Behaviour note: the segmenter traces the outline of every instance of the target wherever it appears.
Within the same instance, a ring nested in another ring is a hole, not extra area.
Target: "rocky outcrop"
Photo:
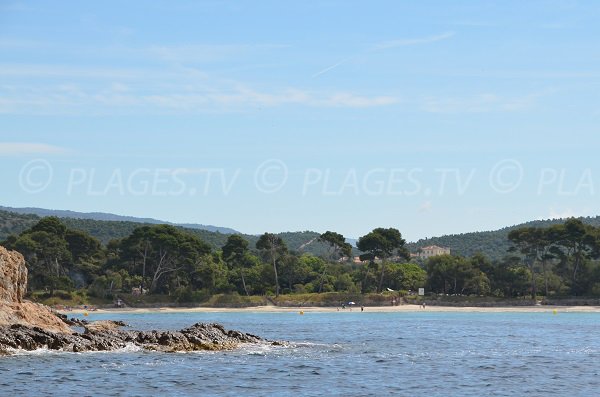
[[[26,291],[27,279],[27,270],[23,256],[16,252],[7,250],[0,246],[0,355],[9,354],[17,350],[35,350],[43,348],[71,352],[102,351],[118,350],[131,346],[136,346],[142,349],[165,352],[232,349],[244,343],[264,343],[279,344],[275,342],[266,342],[256,336],[236,331],[226,330],[219,324],[198,324],[180,331],[135,331],[118,329],[126,324],[119,321],[105,321],[89,322],[85,320],[70,319],[53,311],[49,307],[23,300]],[[83,327],[85,331],[81,333],[75,332],[70,326]]]
[[[52,332],[67,333],[73,332],[70,327],[60,319],[56,315],[51,309],[46,306],[23,300],[27,287],[27,270],[23,256],[19,252],[6,250],[4,247],[0,246],[0,326],[18,324],[33,327],[39,327]]]
[[[81,322],[81,326],[85,328],[87,332],[94,331],[109,331],[119,329],[120,327],[127,326],[127,324],[121,321],[107,320],[99,320],[101,321],[85,322]],[[73,321],[75,320],[70,320]]]
[[[0,302],[22,303],[26,291],[27,281],[27,270],[23,256],[19,253],[15,251],[9,251],[0,245]]]
[[[0,328],[0,354],[8,354],[19,350],[29,350],[46,349],[70,352],[109,351],[135,346],[147,350],[165,352],[184,352],[206,350],[228,350],[247,343],[261,343],[279,345],[279,342],[267,342],[256,336],[237,331],[227,330],[219,324],[205,324],[199,323],[180,331],[129,331],[111,329],[97,330],[88,327],[84,333],[78,333],[68,334],[51,332],[38,327],[30,327],[18,324]]]

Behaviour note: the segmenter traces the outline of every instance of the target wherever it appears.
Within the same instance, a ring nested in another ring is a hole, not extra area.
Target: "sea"
[[[112,319],[125,321],[134,329],[181,329],[198,322],[218,322],[229,328],[251,333],[268,339],[288,341],[285,346],[246,346],[234,351],[182,353],[161,353],[127,349],[115,352],[79,353],[52,352],[44,350],[0,358],[0,396],[322,396],[596,396],[600,394],[600,314],[555,312],[525,313],[451,313],[426,310],[419,312],[370,312],[365,310],[330,312],[290,312],[132,313],[90,314],[90,320]]]

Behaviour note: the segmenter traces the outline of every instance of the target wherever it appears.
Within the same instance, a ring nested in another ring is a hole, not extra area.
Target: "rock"
[[[145,349],[165,352],[232,349],[244,343],[267,343],[256,336],[236,331],[225,330],[220,324],[197,324],[180,331],[125,331],[118,328],[127,325],[121,321],[103,321],[89,322],[85,320],[70,319],[53,311],[46,306],[23,300],[26,290],[27,270],[23,256],[16,252],[7,250],[0,246],[0,355],[9,354],[16,349],[33,350],[44,348],[71,352],[106,351],[121,349],[131,345]],[[69,325],[84,327],[85,331],[81,333],[74,332]]]
[[[9,251],[0,245],[0,302],[21,303],[26,292],[27,280],[27,270],[24,258],[21,254],[15,251]]]
[[[69,334],[52,332],[38,327],[31,327],[20,324],[0,327],[0,354],[9,354],[19,349],[26,350],[34,350],[44,348],[69,352],[108,351],[121,349],[131,345],[147,350],[165,352],[184,352],[206,350],[229,350],[250,343],[256,344],[261,343],[280,346],[282,342],[268,342],[254,335],[224,329],[220,324],[205,324],[199,323],[180,331],[125,331],[112,329],[96,330],[87,328],[84,333],[77,333]]]
[[[56,315],[64,322],[68,325],[70,326],[74,326],[85,327],[90,322],[84,319],[71,318],[69,319],[67,315],[56,312]]]
[[[83,326],[87,332],[94,331],[105,331],[118,329],[120,327],[127,326],[127,324],[122,321],[104,320],[96,321],[77,324]],[[72,319],[73,323],[76,323],[76,319]]]
[[[57,317],[56,313],[46,306],[23,300],[27,286],[27,270],[23,256],[19,253],[15,251],[9,251],[0,245],[0,326],[5,325],[21,324],[33,327],[39,327],[54,332],[71,333],[72,331],[66,323]]]

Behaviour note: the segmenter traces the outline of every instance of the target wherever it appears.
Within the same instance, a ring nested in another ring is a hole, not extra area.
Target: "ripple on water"
[[[148,328],[172,329],[196,321],[219,321],[229,327],[272,338],[292,341],[285,346],[247,345],[235,351],[166,354],[125,348],[118,352],[70,353],[48,351],[16,352],[16,357],[0,357],[0,387],[14,395],[110,396],[115,395],[140,396],[144,395],[305,396],[340,395],[348,396],[415,395],[442,396],[459,394],[464,396],[559,395],[595,395],[599,387],[600,338],[594,338],[600,315],[546,317],[515,314],[389,313],[363,313],[340,316],[326,314],[304,317],[246,313],[188,314],[184,317],[159,314],[119,318],[129,323],[141,322]],[[23,378],[36,378],[36,382],[23,383]]]

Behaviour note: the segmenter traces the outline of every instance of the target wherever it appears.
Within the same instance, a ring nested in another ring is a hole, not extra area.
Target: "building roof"
[[[432,245],[430,246],[421,247],[421,249],[440,249],[444,250],[449,249],[445,247],[441,247],[436,245]]]

